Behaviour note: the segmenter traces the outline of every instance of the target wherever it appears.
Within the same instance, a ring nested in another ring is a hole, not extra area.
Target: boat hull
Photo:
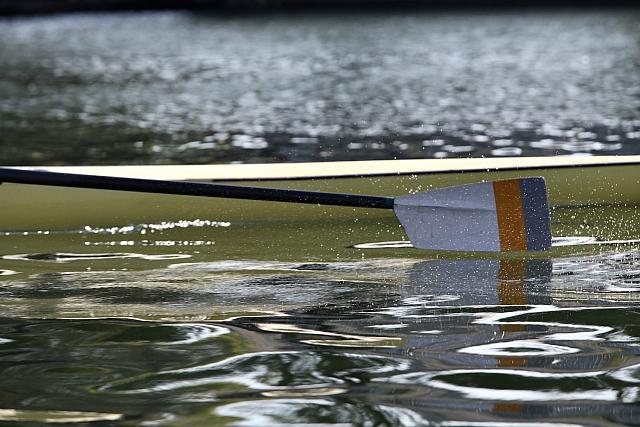
[[[392,196],[485,180],[497,180],[528,176],[541,176],[546,178],[551,206],[618,205],[640,205],[640,156],[623,156],[598,161],[579,162],[556,158],[532,160],[524,158],[496,164],[488,159],[465,159],[447,163],[443,160],[397,161],[394,169],[388,161],[348,162],[305,164],[240,165],[177,167],[166,166],[131,168],[105,167],[81,168],[40,168],[57,171],[145,178],[229,182],[233,184],[331,192]],[[382,218],[392,216],[393,212],[377,209],[335,207],[269,202],[136,193],[107,190],[80,189],[4,183],[0,187],[0,196],[4,202],[0,231],[77,229],[85,227],[103,227],[197,219],[224,222],[243,222],[269,219],[310,220],[353,217]]]

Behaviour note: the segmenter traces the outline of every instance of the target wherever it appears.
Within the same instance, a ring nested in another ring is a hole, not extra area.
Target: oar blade
[[[508,252],[519,251],[545,251],[551,247],[551,231],[546,188],[544,178],[534,177],[492,182],[477,183],[396,197],[394,203],[394,210],[414,247],[424,249],[459,251]]]

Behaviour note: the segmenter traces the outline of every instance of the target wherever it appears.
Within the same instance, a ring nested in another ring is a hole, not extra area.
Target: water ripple
[[[7,260],[20,261],[28,261],[54,263],[65,263],[77,261],[98,260],[129,259],[134,258],[152,261],[172,260],[190,258],[192,255],[184,254],[161,254],[153,255],[149,254],[131,253],[67,253],[62,252],[58,253],[45,253],[23,254],[5,255],[0,258]]]
[[[0,269],[0,276],[7,276],[12,275],[19,274],[19,272],[11,270],[4,269]]]
[[[215,409],[216,415],[238,418],[242,421],[233,422],[234,426],[290,425],[337,426],[344,427],[356,425],[382,425],[405,426],[430,425],[420,414],[408,409],[382,405],[362,405],[346,401],[337,402],[327,399],[291,399],[278,399],[238,402],[224,405]],[[313,422],[319,418],[325,420],[324,422]],[[316,414],[313,417],[306,414]]]
[[[384,379],[373,380],[404,384],[421,384],[425,386],[457,393],[467,398],[503,401],[548,401],[614,401],[618,400],[628,403],[634,402],[636,397],[632,390],[624,389],[621,394],[613,387],[602,384],[606,377],[606,371],[581,372],[565,372],[561,373],[526,370],[500,369],[462,369],[436,372],[418,372],[398,375]],[[528,384],[527,388],[509,388],[519,384]],[[494,387],[486,387],[490,383]],[[559,384],[565,384],[562,388]]]
[[[240,385],[252,390],[260,391],[317,389],[359,383],[370,376],[405,371],[411,366],[407,361],[382,356],[354,354],[348,353],[338,354],[314,352],[286,351],[249,353],[223,359],[212,363],[165,371],[139,378],[134,377],[102,386],[100,390],[129,394],[166,392],[173,390],[189,389],[194,390],[207,386],[231,384]],[[338,363],[341,367],[338,371],[331,368],[333,363]]]
[[[520,357],[529,356],[551,356],[555,355],[576,353],[581,350],[575,348],[548,344],[539,341],[529,340],[518,340],[493,343],[467,347],[457,351],[463,353],[483,355],[494,356],[516,356]]]
[[[15,422],[27,422],[31,423],[35,422],[54,423],[81,423],[104,422],[120,420],[124,414],[115,414],[75,411],[45,411],[10,409],[0,409],[0,421]]]

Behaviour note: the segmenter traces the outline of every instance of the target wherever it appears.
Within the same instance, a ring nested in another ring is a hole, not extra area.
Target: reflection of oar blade
[[[546,189],[544,179],[535,177],[492,182],[476,183],[397,197],[394,201],[394,210],[414,247],[424,249],[466,251],[545,251],[551,247],[551,231]]]
[[[470,305],[551,304],[548,284],[551,279],[553,266],[552,261],[546,258],[523,259],[522,257],[501,259],[491,257],[490,259],[440,259],[423,261],[412,265],[408,272],[408,278],[402,289],[402,298],[412,298],[429,295],[435,298],[452,297],[446,304],[461,306]]]
[[[8,168],[0,168],[0,182],[67,187],[215,197],[374,208],[393,209],[415,247],[429,249],[468,251],[505,251],[546,250],[550,248],[551,237],[550,232],[546,190],[543,178],[530,178],[471,184],[392,198],[388,197],[229,185],[75,174]]]

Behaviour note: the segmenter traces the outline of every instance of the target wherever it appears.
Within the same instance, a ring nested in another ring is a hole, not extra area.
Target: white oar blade
[[[396,197],[394,201],[394,210],[414,247],[424,249],[462,251],[508,252],[513,251],[545,251],[551,247],[551,232],[546,187],[543,178],[535,177],[492,182],[477,183]]]

